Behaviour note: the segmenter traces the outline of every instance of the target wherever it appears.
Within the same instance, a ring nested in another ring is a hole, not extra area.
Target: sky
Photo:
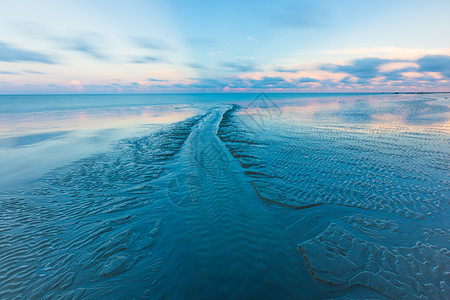
[[[450,91],[450,1],[446,0],[380,0],[376,1],[352,0],[293,1],[289,0],[231,1],[170,0],[160,1],[129,0],[125,1],[105,1],[70,0],[50,1],[0,0],[0,94],[45,93],[168,93],[201,92],[371,92]]]

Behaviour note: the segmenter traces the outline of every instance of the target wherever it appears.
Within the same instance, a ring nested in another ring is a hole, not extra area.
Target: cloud
[[[450,78],[450,56],[438,55],[427,55],[417,60],[417,62],[419,66],[419,71],[424,72],[439,72],[444,76],[448,78]]]
[[[259,79],[250,79],[250,87],[253,88],[257,89],[264,88],[295,88],[299,86],[291,82],[287,82],[284,78],[280,77],[270,77],[266,76]]]
[[[145,79],[148,81],[155,82],[166,82],[169,80],[163,79],[149,78]]]
[[[319,54],[335,55],[352,56],[368,56],[381,58],[385,59],[402,60],[415,60],[426,55],[450,55],[450,48],[412,48],[390,47],[383,46],[381,47],[366,47],[356,48],[340,49],[312,52]]]
[[[210,78],[199,78],[195,79],[194,78],[195,82],[187,84],[176,83],[164,86],[160,86],[158,87],[172,89],[173,88],[185,90],[196,90],[221,91],[225,89],[243,90],[252,89],[258,90],[263,89],[295,88],[298,87],[298,84],[291,82],[289,82],[282,78],[278,77],[265,76],[259,79],[255,79],[247,78],[245,79],[237,77],[228,77],[220,79]]]
[[[419,65],[417,63],[413,62],[405,62],[401,61],[403,62],[389,62],[379,66],[378,68],[380,71],[381,72],[387,72],[396,70],[400,70],[408,68],[413,68],[418,69],[419,67]]]
[[[68,84],[71,85],[73,85],[78,86],[76,85],[81,85],[81,82],[78,80],[72,80],[71,82],[70,80]]]
[[[20,49],[0,41],[0,61],[9,62],[36,62],[49,64],[53,64],[55,62],[47,55],[32,51]]]
[[[314,69],[297,69],[293,72],[284,72],[290,68],[278,68],[272,69],[281,76],[271,76],[266,72],[259,72],[239,75],[240,82],[235,80],[227,83],[230,88],[271,89],[297,89],[346,90],[399,90],[443,90],[448,83],[450,64],[450,56],[441,55],[439,56],[426,56],[416,60],[394,60],[371,57],[356,59],[347,64],[325,64],[319,65]]]
[[[80,80],[72,80],[67,83],[67,86],[75,88],[76,91],[81,92],[85,90],[85,88],[82,84]]]
[[[169,50],[170,48],[164,41],[157,39],[141,37],[133,37],[132,39],[136,45],[142,48],[154,50]]]
[[[8,71],[0,71],[0,74],[5,75],[16,75],[20,73]]]
[[[190,84],[189,87],[193,88],[206,89],[220,89],[224,87],[225,87],[225,85],[221,80],[209,78],[201,78],[203,79],[199,79],[198,82]]]
[[[44,73],[39,71],[29,70],[23,70],[24,73],[35,74],[46,74]]]
[[[92,58],[102,60],[107,60],[108,58],[105,54],[101,53],[91,42],[83,38],[77,37],[73,38],[65,39],[65,44],[68,49],[82,53],[87,55],[91,57]]]
[[[379,76],[380,72],[378,67],[388,61],[383,59],[375,58],[365,58],[361,59],[354,60],[351,65],[325,65],[320,68],[324,70],[336,72],[341,72],[346,73],[358,78],[362,81],[373,78]]]
[[[204,66],[200,64],[196,63],[186,63],[185,65],[191,68],[198,69],[209,69]]]
[[[67,35],[61,35],[52,33],[47,27],[40,23],[18,21],[16,27],[30,38],[34,39],[38,39],[42,41],[47,41],[56,44],[58,48],[65,50],[69,50],[81,53],[95,59],[102,60],[107,60],[110,58],[102,51],[98,49],[106,46],[106,41],[103,35],[95,32],[85,32]]]
[[[92,58],[100,60],[108,60],[109,58],[106,54],[99,49],[99,47],[104,46],[105,42],[102,35],[94,33],[88,33],[76,35],[64,36],[56,36],[49,33],[44,33],[43,38],[58,44],[62,48],[68,50],[74,51],[85,55]]]
[[[291,69],[279,68],[275,68],[274,71],[282,73],[296,73],[300,71],[299,69]]]
[[[320,69],[335,73],[344,73],[349,75],[339,81],[343,84],[354,87],[357,84],[365,84],[367,87],[396,86],[432,88],[429,84],[434,83],[436,87],[446,83],[444,79],[450,77],[450,56],[444,55],[427,55],[415,60],[392,60],[377,58],[367,58],[357,59],[346,65],[336,65],[330,64],[320,66]]]
[[[394,70],[386,72],[381,72],[380,75],[384,76],[386,80],[391,81],[403,80],[406,79],[407,76],[404,75],[408,73],[413,73],[420,74],[418,73],[417,72],[417,68],[413,67],[406,67],[408,68]]]
[[[320,82],[320,80],[314,78],[308,77],[303,77],[299,79],[298,82],[301,83],[309,83]]]
[[[254,63],[252,62],[225,62],[221,64],[223,67],[228,68],[235,72],[254,72],[258,70],[258,69]]]
[[[225,80],[224,85],[229,87],[238,88],[247,88],[249,87],[249,83],[247,79],[245,79],[237,77],[227,77],[229,78],[225,78]]]
[[[145,56],[131,61],[131,63],[143,64],[144,63],[158,63],[163,62],[166,60],[157,57],[149,56]]]

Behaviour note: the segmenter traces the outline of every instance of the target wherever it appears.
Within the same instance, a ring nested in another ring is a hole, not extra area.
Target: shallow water
[[[317,97],[296,97],[292,95],[273,100],[260,96],[253,101],[242,95],[222,101],[197,103],[184,106],[172,105],[144,107],[84,108],[85,123],[77,121],[78,111],[30,112],[7,113],[2,116],[3,132],[1,152],[20,158],[32,154],[23,169],[36,174],[4,173],[4,178],[13,177],[14,184],[5,185],[0,196],[0,298],[166,298],[297,299],[353,297],[398,298],[420,297],[445,299],[449,295],[450,237],[448,205],[450,195],[449,182],[450,142],[449,103],[445,95],[365,95]],[[12,170],[17,162],[4,159],[3,165]],[[32,134],[24,134],[30,121],[36,127]],[[59,159],[51,158],[56,148],[63,151]]]

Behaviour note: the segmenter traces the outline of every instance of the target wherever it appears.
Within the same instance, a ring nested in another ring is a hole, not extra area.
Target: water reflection
[[[9,189],[26,186],[33,180],[38,178],[52,169],[93,154],[107,151],[117,141],[126,137],[146,135],[165,124],[177,122],[199,113],[196,109],[186,106],[155,106],[153,107],[119,108],[103,109],[87,109],[83,110],[4,114],[0,114],[0,172],[0,190]]]
[[[313,99],[296,103],[289,103],[282,105],[283,115],[287,120],[291,119],[304,122],[322,122],[327,119],[333,123],[340,123],[348,125],[393,126],[412,126],[416,129],[424,129],[430,126],[435,127],[448,128],[448,123],[450,119],[450,110],[449,101],[443,97],[429,98],[424,99],[414,95],[412,96],[399,98],[382,96],[373,96],[362,98],[336,98],[324,100],[322,99]]]
[[[64,111],[10,114],[0,114],[0,137],[10,137],[42,133],[46,133],[60,131],[87,130],[97,130],[111,128],[120,128],[137,126],[145,124],[166,124],[176,122],[187,118],[198,113],[195,109],[185,106],[177,106],[175,107],[149,107],[127,108],[99,109],[86,110]]]

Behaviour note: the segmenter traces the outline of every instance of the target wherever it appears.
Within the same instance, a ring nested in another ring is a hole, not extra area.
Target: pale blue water
[[[156,105],[164,105],[206,103],[216,102],[217,103],[238,103],[252,100],[258,95],[253,93],[204,93],[200,94],[139,94],[117,95],[56,95],[0,95],[0,111],[2,114],[13,113],[24,113],[50,111],[76,110],[83,109],[129,107]],[[323,98],[349,96],[351,97],[377,95],[382,93],[315,93],[293,94],[286,93],[282,94],[271,94],[271,98],[276,101],[290,99]]]
[[[413,298],[445,299],[449,296],[450,232],[448,207],[450,196],[450,107],[446,94],[413,95],[361,94],[278,94],[269,96],[250,94],[174,95],[0,96],[0,188],[0,298],[79,298],[226,299]]]

